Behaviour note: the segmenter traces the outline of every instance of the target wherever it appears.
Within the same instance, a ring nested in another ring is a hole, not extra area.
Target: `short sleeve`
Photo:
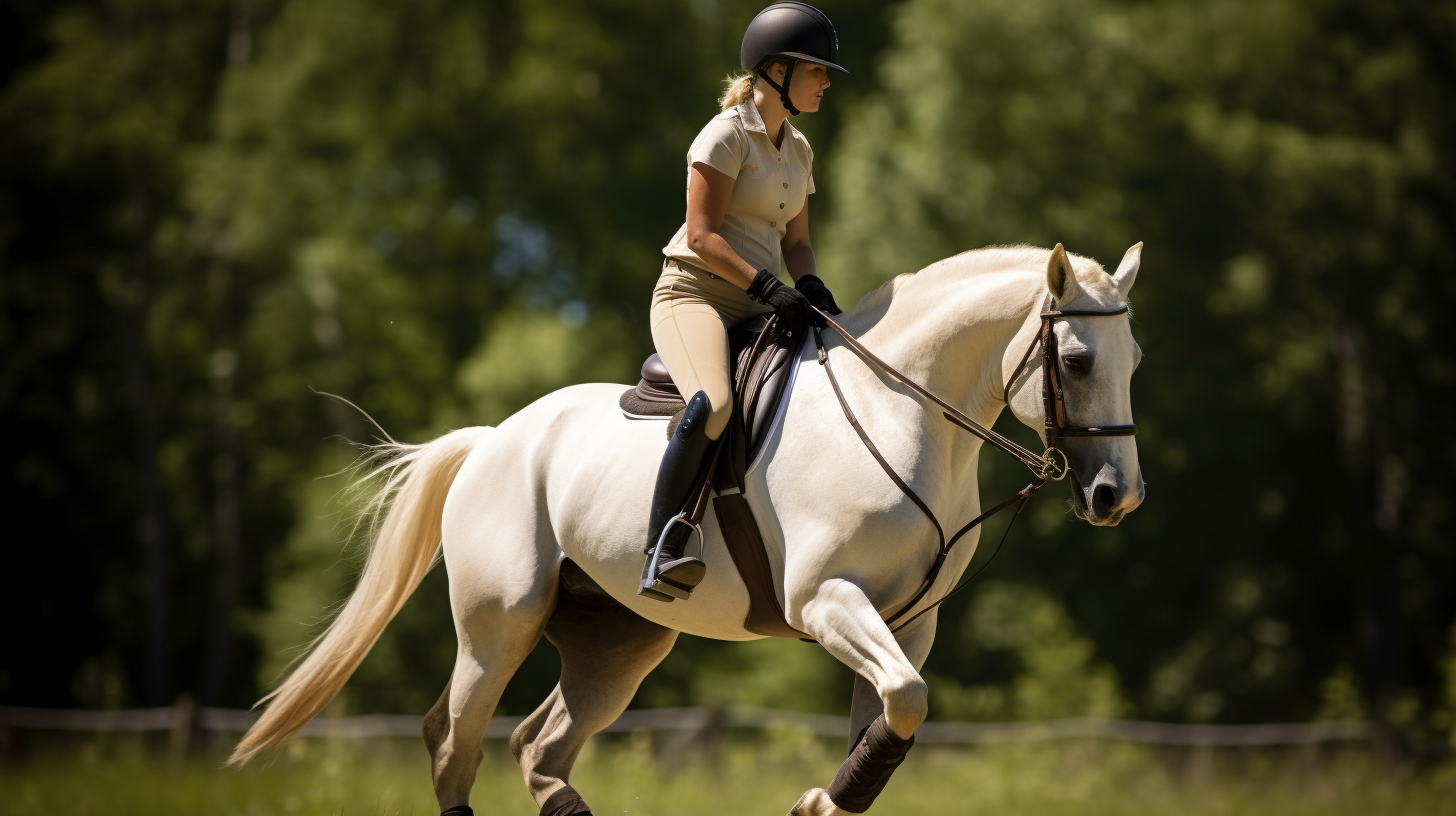
[[[816,189],[813,174],[814,153],[807,139],[799,132],[795,130],[795,136],[801,148],[802,161],[806,177],[806,195],[815,193]]]
[[[746,157],[746,146],[741,125],[736,115],[716,117],[707,124],[693,141],[687,156],[689,166],[701,162],[723,173],[736,180]]]

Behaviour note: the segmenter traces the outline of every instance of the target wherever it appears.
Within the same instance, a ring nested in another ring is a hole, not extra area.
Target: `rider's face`
[[[802,112],[813,112],[819,110],[825,90],[831,85],[829,71],[825,66],[804,60],[800,60],[795,65],[789,89],[789,95],[795,107]],[[774,63],[768,70],[776,83],[782,84],[786,66],[782,63]]]

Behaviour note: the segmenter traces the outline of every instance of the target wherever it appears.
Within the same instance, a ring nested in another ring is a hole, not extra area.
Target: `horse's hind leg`
[[[432,772],[435,794],[443,812],[466,804],[483,754],[481,744],[487,726],[504,687],[538,641],[553,599],[544,597],[510,608],[495,603],[488,609],[474,608],[463,615],[457,610],[457,635],[459,643],[455,665],[444,693],[424,719],[423,735],[432,759]]]
[[[587,739],[614,721],[626,708],[644,677],[668,654],[678,633],[641,618],[606,595],[570,561],[563,563],[557,606],[546,628],[547,636],[560,652],[562,666],[560,682],[545,702],[514,731],[510,745],[521,767],[529,790],[544,816],[568,816],[590,812],[568,782],[570,770]]]
[[[443,811],[467,805],[482,753],[481,741],[504,687],[539,640],[556,600],[557,552],[548,519],[530,511],[531,496],[516,499],[506,514],[495,510],[482,497],[500,501],[502,492],[481,475],[500,471],[499,457],[487,456],[479,448],[463,466],[444,508],[443,553],[450,580],[449,592],[458,645],[456,660],[446,691],[425,718],[423,734],[432,759],[432,775],[436,797]]]

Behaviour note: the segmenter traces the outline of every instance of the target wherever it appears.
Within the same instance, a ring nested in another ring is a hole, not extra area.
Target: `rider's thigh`
[[[705,426],[709,438],[718,438],[726,427],[732,408],[732,393],[727,330],[717,309],[706,302],[688,296],[656,298],[651,312],[653,341],[657,351],[682,395],[689,399],[700,390],[707,395],[712,412]]]

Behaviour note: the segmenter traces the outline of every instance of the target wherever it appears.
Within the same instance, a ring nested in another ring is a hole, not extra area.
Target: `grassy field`
[[[985,747],[974,750],[918,746],[871,812],[901,816],[960,814],[1142,814],[1208,816],[1303,814],[1446,816],[1456,812],[1456,766],[1414,771],[1382,764],[1360,748],[1324,748],[1317,751],[1158,751],[1130,745],[1083,742],[1054,745]],[[428,816],[436,813],[423,748],[414,740],[300,741],[269,766],[234,771],[219,769],[220,752],[177,762],[133,739],[35,745],[0,764],[0,814],[107,814],[113,816],[336,814],[343,816]],[[598,814],[784,814],[805,788],[828,782],[840,757],[833,745],[804,736],[782,734],[728,745],[710,756],[693,744],[650,741],[643,735],[589,744],[572,780]],[[471,802],[480,816],[536,816],[536,812],[503,745],[490,743]]]

